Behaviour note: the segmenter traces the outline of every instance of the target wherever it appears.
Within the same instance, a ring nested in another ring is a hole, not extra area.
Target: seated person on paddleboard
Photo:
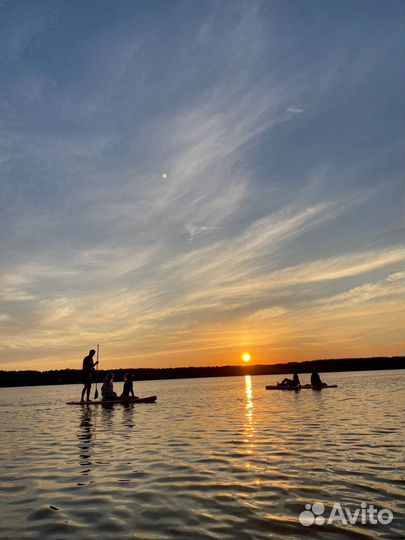
[[[321,388],[327,386],[327,384],[322,382],[320,376],[318,372],[314,369],[312,372],[311,377],[311,383],[312,387],[317,388]]]
[[[101,389],[102,396],[102,400],[106,401],[119,399],[119,398],[115,392],[113,386],[113,381],[114,377],[113,373],[108,373],[105,378]]]
[[[93,379],[94,368],[98,365],[98,361],[94,362],[93,358],[96,352],[94,349],[91,349],[88,355],[83,359],[82,370],[83,388],[81,398],[83,402],[85,393],[87,393],[86,397],[88,402],[90,399],[90,394],[91,386]]]
[[[130,397],[137,398],[134,393],[132,375],[131,373],[126,373],[124,377],[124,382],[123,391],[120,397],[124,399]]]
[[[294,373],[293,375],[293,379],[284,378],[281,383],[277,382],[277,385],[280,386],[298,387],[302,385],[301,384],[297,373]]]

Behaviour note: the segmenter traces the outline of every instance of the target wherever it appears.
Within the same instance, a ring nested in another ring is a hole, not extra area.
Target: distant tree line
[[[289,374],[294,372],[303,373],[308,373],[315,369],[320,372],[332,372],[378,370],[405,369],[405,357],[386,357],[329,359],[266,365],[221,366],[165,368],[154,369],[150,368],[99,370],[97,380],[102,381],[107,373],[113,371],[116,381],[122,381],[125,373],[130,372],[135,380],[151,380],[214,377],[256,375]],[[62,370],[38,371],[31,370],[15,371],[0,371],[0,387],[29,386],[65,384],[73,384],[82,382],[81,370],[73,369],[66,369]]]

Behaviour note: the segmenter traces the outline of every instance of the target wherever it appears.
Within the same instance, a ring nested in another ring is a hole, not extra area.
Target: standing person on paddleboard
[[[98,359],[95,363],[93,359],[96,352],[94,349],[90,349],[89,353],[83,360],[82,370],[83,388],[81,397],[81,401],[84,401],[84,396],[86,392],[87,394],[86,398],[88,402],[90,400],[90,396],[91,386],[93,379],[94,368],[99,364]]]

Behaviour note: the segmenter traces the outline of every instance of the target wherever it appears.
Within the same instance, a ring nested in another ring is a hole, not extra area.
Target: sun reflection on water
[[[251,376],[249,375],[245,375],[245,388],[246,404],[245,409],[246,407],[246,418],[249,425],[251,426],[253,422],[253,409],[254,411],[253,398],[252,385]]]
[[[253,453],[255,446],[255,442],[253,438],[255,434],[254,421],[254,416],[253,418],[254,410],[253,395],[251,375],[245,375],[245,429],[246,441],[244,441],[248,443],[248,448],[247,452],[250,454]]]

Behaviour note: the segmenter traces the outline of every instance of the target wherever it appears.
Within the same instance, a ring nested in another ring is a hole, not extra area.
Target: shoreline
[[[221,377],[252,375],[286,375],[295,372],[302,374],[309,373],[314,369],[322,373],[339,372],[405,369],[405,357],[397,356],[393,357],[382,357],[316,360],[273,364],[210,366],[167,368],[121,368],[106,370],[98,370],[98,382],[102,381],[108,371],[114,372],[116,382],[122,381],[125,373],[131,372],[135,381]],[[56,370],[38,371],[34,370],[0,371],[0,388],[15,387],[78,384],[82,383],[81,369],[66,369],[64,370]]]

